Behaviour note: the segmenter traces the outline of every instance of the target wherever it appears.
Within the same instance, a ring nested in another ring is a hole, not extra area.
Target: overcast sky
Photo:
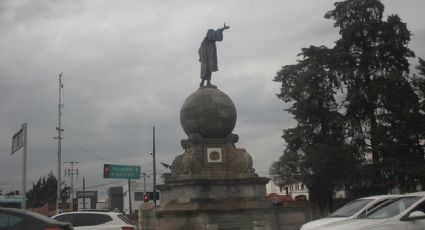
[[[113,1],[89,0],[62,1],[56,0],[0,0],[0,190],[20,189],[22,170],[22,149],[10,156],[11,138],[24,122],[28,122],[28,190],[31,183],[53,171],[57,174],[57,142],[54,138],[58,121],[58,74],[63,72],[64,94],[63,124],[64,132],[62,155],[63,161],[78,161],[79,177],[76,187],[81,187],[81,178],[85,177],[88,188],[106,184],[117,185],[117,181],[102,179],[102,168],[104,163],[141,165],[144,172],[152,173],[152,159],[148,154],[152,149],[152,126],[156,126],[157,167],[160,172],[167,172],[158,162],[171,163],[176,156],[183,153],[179,140],[186,138],[179,121],[180,109],[185,98],[198,88],[200,68],[197,51],[208,28],[220,28],[224,22],[232,27],[224,32],[224,41],[217,44],[220,71],[213,74],[211,81],[232,98],[237,108],[238,118],[234,132],[240,135],[237,147],[246,148],[253,158],[256,171],[263,176],[267,176],[269,165],[282,154],[284,143],[281,137],[282,129],[296,125],[290,115],[284,110],[287,106],[274,95],[279,92],[279,84],[272,81],[281,66],[295,63],[301,48],[313,45],[325,45],[331,47],[339,36],[331,20],[324,19],[323,15],[333,8],[334,0],[249,0],[239,1],[217,0],[152,1],[130,0]],[[418,56],[425,57],[425,48],[424,0],[384,0],[386,15],[396,13],[406,22],[413,35],[410,47]],[[418,62],[414,59],[410,59],[412,66]],[[70,178],[64,178],[68,184]]]

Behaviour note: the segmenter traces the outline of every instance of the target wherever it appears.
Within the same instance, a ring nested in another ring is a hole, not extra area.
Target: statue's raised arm
[[[220,29],[225,30],[230,28],[230,26],[227,26],[224,22],[224,26]]]
[[[206,35],[204,38],[198,51],[199,55],[199,60],[201,63],[201,76],[200,76],[202,80],[199,87],[204,87],[204,82],[207,81],[207,86],[211,86],[211,76],[212,72],[218,71],[217,56],[217,51],[215,43],[217,41],[223,41],[223,31],[230,28],[230,26],[227,26],[224,22],[224,26],[221,28],[216,30],[210,29],[208,30]]]

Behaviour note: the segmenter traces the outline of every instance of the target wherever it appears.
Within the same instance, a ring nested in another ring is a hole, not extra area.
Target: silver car
[[[368,212],[379,205],[391,199],[400,197],[402,195],[379,195],[375,196],[371,196],[358,199],[352,201],[348,203],[331,214],[328,217],[312,221],[305,224],[301,227],[301,230],[312,230],[324,225],[345,220],[355,218]]]
[[[320,226],[317,230],[335,230],[339,229],[350,230],[425,230],[425,192],[419,192],[417,193],[407,194],[402,197],[388,201],[379,206],[367,214],[360,216],[357,218]]]

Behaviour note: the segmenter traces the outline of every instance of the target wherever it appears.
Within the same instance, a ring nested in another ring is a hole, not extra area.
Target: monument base
[[[255,172],[251,155],[243,148],[236,147],[239,138],[237,134],[232,133],[236,123],[236,109],[230,97],[215,87],[203,87],[191,94],[185,101],[180,112],[180,120],[187,137],[181,141],[181,145],[184,150],[183,154],[176,156],[171,166],[171,173],[164,175],[164,184],[156,186],[161,193],[160,197],[161,203],[155,210],[155,222],[156,230],[178,230],[231,229],[254,230],[279,229],[283,226],[290,230],[299,228],[299,223],[303,221],[305,214],[302,210],[291,211],[273,208],[271,202],[266,200],[266,188],[269,178],[259,177]],[[279,220],[285,221],[284,226]],[[292,220],[297,220],[292,226]]]
[[[166,180],[164,185],[158,185],[158,188],[161,192],[161,205],[165,205],[201,201],[219,201],[227,199],[266,199],[266,190],[265,185],[269,180],[268,178],[258,177],[249,177],[247,178],[210,179],[205,178],[193,179]]]
[[[270,180],[267,178],[255,177],[245,178],[219,179],[183,179],[166,181],[166,183],[158,186],[161,191],[161,206],[157,207],[156,212],[156,229],[172,230],[195,229],[199,230],[206,229],[253,229],[256,222],[265,220],[264,214],[264,210],[271,208],[271,203],[266,200],[265,195],[265,184]]]

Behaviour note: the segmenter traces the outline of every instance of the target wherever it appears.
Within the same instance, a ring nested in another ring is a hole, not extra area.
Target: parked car
[[[343,206],[328,216],[328,217],[312,221],[302,225],[301,230],[312,230],[324,225],[345,220],[355,218],[368,212],[379,205],[391,199],[400,197],[402,195],[378,195],[376,196],[371,196],[358,199],[352,201]]]
[[[316,229],[318,230],[338,230],[342,229],[347,230],[425,230],[425,192],[419,192],[421,193],[408,194],[402,197],[387,201],[368,213],[357,218],[325,225]]]
[[[28,229],[35,230],[71,230],[74,228],[70,224],[57,221],[43,215],[27,210],[11,208],[0,208],[0,229],[3,230],[30,230]]]
[[[136,230],[136,226],[132,225],[131,221],[126,218],[124,214],[115,212],[110,212],[88,211],[84,211],[80,212],[69,212],[56,215],[51,218],[59,221],[71,223],[75,230],[107,230]]]

